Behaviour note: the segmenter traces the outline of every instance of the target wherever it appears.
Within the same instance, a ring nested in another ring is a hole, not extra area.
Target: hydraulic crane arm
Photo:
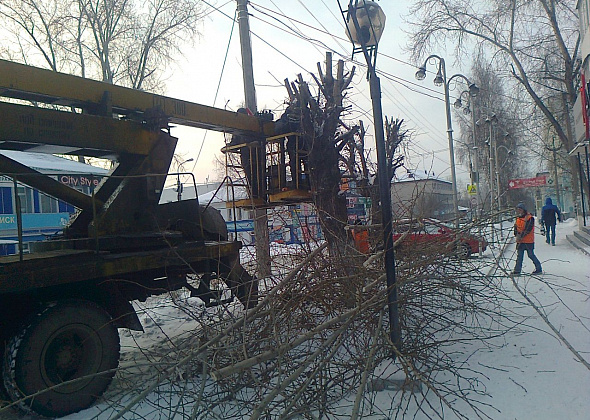
[[[0,59],[0,96],[57,105],[70,106],[82,109],[92,114],[110,116],[109,110],[116,114],[145,121],[151,116],[163,116],[169,123],[232,133],[268,136],[273,135],[273,123],[268,121],[263,122],[256,117],[176,99],[143,91],[131,89],[107,83],[20,64]],[[148,111],[158,111],[155,115]]]
[[[89,156],[101,158],[112,159],[121,154],[132,154],[145,155],[149,154],[158,136],[156,132],[147,130],[144,124],[93,115],[57,111],[43,108],[0,102],[0,114],[2,123],[0,127],[0,149],[47,153],[67,154]]]
[[[110,158],[116,157],[117,166],[109,176],[105,178],[94,192],[95,202],[56,186],[48,176],[46,180],[6,159],[0,159],[0,172],[14,176],[26,183],[24,176],[37,188],[65,201],[72,202],[83,210],[68,226],[68,235],[75,237],[156,231],[160,228],[153,216],[158,213],[158,205],[177,142],[166,129],[171,124],[175,124],[263,138],[273,134],[275,123],[260,118],[88,79],[6,61],[0,59],[0,149],[6,149]]]

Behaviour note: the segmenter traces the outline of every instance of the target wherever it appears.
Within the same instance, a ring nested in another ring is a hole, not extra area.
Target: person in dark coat
[[[552,246],[555,246],[556,229],[556,224],[558,220],[561,221],[561,213],[558,207],[552,203],[551,197],[547,197],[545,203],[542,209],[541,223],[545,225],[546,242],[547,244],[551,243]]]
[[[533,263],[536,269],[531,274],[541,274],[542,270],[541,263],[535,255],[534,252],[534,218],[527,210],[523,203],[519,203],[516,207],[517,216],[514,227],[514,234],[516,241],[517,257],[515,267],[512,273],[518,276],[521,272],[524,255],[525,251]]]

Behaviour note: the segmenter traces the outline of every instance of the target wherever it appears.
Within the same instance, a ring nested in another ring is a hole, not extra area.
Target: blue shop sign
[[[45,213],[23,214],[22,217],[23,229],[61,228],[66,226],[70,219],[70,214],[66,212],[62,213]],[[0,230],[13,230],[17,229],[17,219],[16,214],[4,214],[0,216]]]

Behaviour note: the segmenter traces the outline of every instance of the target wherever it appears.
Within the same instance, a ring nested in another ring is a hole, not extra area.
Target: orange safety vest
[[[526,224],[532,217],[531,213],[527,213],[524,217],[517,217],[515,223],[516,231],[521,234],[524,231]],[[519,243],[534,243],[534,224],[532,229],[529,233],[522,237]]]
[[[370,252],[369,236],[367,230],[356,231],[352,231],[353,237],[356,249],[360,252],[364,254],[369,254]]]

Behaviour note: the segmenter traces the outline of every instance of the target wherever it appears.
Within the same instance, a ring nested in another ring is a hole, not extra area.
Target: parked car
[[[413,249],[434,249],[443,253],[453,253],[462,258],[467,258],[473,254],[478,253],[481,245],[482,252],[486,250],[488,244],[485,240],[460,229],[458,230],[446,224],[435,219],[425,218],[425,219],[393,221],[393,237],[394,241],[402,239],[398,246],[405,250],[409,247]]]

